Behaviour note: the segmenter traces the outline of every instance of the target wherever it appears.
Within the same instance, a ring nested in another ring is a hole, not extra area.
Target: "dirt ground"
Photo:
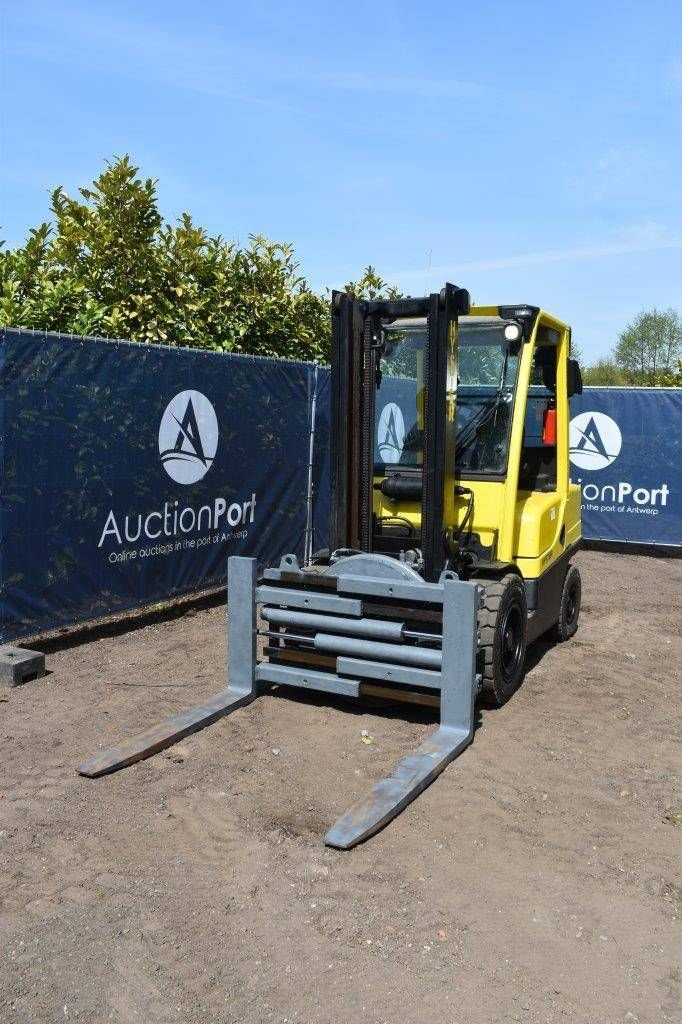
[[[682,800],[674,778],[679,769],[680,602],[682,561],[583,552],[584,604],[579,635],[567,645],[534,645],[524,686],[504,709],[484,712],[472,747],[386,830],[346,854],[324,848],[322,837],[334,819],[433,729],[433,715],[356,710],[349,704],[268,696],[150,760],[100,780],[82,779],[73,770],[83,758],[222,688],[225,656],[224,606],[216,604],[44,644],[50,676],[1,693],[0,849],[2,853],[0,940],[0,1020],[10,1022],[174,1022],[468,1024],[509,1021],[661,1024],[680,1020],[680,842],[682,829],[672,823]],[[369,746],[360,742],[363,728],[375,738]]]

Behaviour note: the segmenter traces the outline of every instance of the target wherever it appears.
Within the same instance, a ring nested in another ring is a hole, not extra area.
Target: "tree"
[[[614,362],[622,370],[628,384],[636,385],[660,386],[669,381],[680,383],[680,361],[682,357],[682,318],[673,308],[663,311],[655,309],[641,311],[621,333],[614,350]]]
[[[122,337],[132,340],[265,355],[328,359],[330,344],[329,302],[312,292],[299,272],[292,246],[252,235],[244,248],[207,233],[185,212],[176,225],[165,224],[157,206],[156,180],[141,177],[127,156],[110,162],[90,187],[79,189],[79,198],[71,198],[59,187],[51,195],[53,222],[31,230],[25,245],[9,251],[0,247],[0,325]]]
[[[623,372],[615,363],[612,358],[608,357],[596,362],[594,365],[586,367],[582,372],[583,383],[587,386],[623,386],[627,383]]]
[[[682,386],[682,319],[677,311],[671,308],[662,312],[655,309],[641,311],[622,332],[616,345],[610,355],[583,369],[583,380],[586,385],[599,386]]]

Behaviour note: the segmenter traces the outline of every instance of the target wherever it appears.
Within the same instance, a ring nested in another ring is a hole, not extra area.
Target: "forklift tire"
[[[485,588],[485,600],[478,614],[478,625],[480,638],[479,657],[479,671],[482,677],[482,692],[485,703],[492,706],[500,707],[508,700],[519,686],[523,678],[527,638],[527,604],[525,588],[521,578],[513,573],[504,576],[500,581],[487,584]]]
[[[577,631],[581,601],[581,576],[577,566],[569,565],[566,574],[562,590],[558,620],[554,626],[553,635],[557,641],[564,642],[574,636]]]

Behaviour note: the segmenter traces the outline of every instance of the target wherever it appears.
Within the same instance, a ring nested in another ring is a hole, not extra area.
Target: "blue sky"
[[[128,151],[145,174],[158,178],[161,209],[170,221],[186,209],[209,231],[242,240],[254,232],[294,243],[302,271],[316,289],[341,286],[369,263],[412,295],[436,289],[447,279],[469,288],[476,302],[529,302],[542,305],[571,323],[587,363],[608,351],[626,321],[644,306],[682,307],[682,2],[455,2],[291,3],[173,2],[0,2],[2,125],[0,160],[0,234],[12,245],[48,214],[48,190],[60,183],[72,192],[98,174],[105,158]]]

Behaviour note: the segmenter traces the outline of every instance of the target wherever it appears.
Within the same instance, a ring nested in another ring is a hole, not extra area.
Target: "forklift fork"
[[[302,572],[294,555],[286,555],[277,569],[268,569],[259,585],[255,558],[230,557],[228,575],[228,686],[203,704],[166,720],[120,745],[93,756],[77,769],[82,776],[99,777],[151,756],[256,699],[264,685],[290,686],[351,697],[361,697],[363,684],[388,688],[386,696],[396,695],[396,689],[417,698],[440,693],[440,726],[415,752],[399,761],[390,777],[381,780],[327,831],[325,844],[347,850],[374,834],[401,812],[471,742],[480,676],[476,676],[478,585],[458,580],[453,572],[444,573],[438,583],[426,583],[406,566],[380,555],[343,559],[330,575]],[[442,621],[441,635],[407,629],[414,606]],[[268,649],[269,661],[257,660],[258,633],[276,640]],[[311,668],[309,652],[336,667],[334,672]],[[258,606],[269,628],[258,630]]]

